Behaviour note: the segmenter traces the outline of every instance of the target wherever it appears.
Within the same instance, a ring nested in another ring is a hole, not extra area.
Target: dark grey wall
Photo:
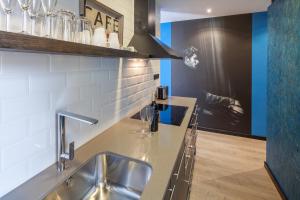
[[[199,64],[196,69],[189,68],[181,61],[172,61],[172,95],[182,96],[197,97],[202,108],[199,122],[201,127],[216,130],[228,131],[236,133],[247,134],[251,134],[251,77],[252,55],[252,14],[240,15],[216,18],[194,20],[172,23],[172,48],[182,52],[186,49],[192,46],[199,50],[197,53]]]
[[[287,197],[291,200],[299,200],[300,198],[300,118],[300,21],[300,0],[275,0],[269,10],[268,22],[269,34],[268,70],[267,74],[268,78],[267,127],[268,134],[267,143],[267,163],[275,176]]]

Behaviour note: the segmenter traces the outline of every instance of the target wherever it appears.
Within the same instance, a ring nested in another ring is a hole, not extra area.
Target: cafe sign
[[[124,16],[96,0],[80,0],[80,15],[85,17],[86,18],[91,21],[93,27],[101,26],[105,28],[106,29],[106,33],[108,34],[112,32],[117,32],[119,36],[119,40],[122,45],[123,43],[123,32],[124,20]]]

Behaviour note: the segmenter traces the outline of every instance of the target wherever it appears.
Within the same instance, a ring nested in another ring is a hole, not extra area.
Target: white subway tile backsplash
[[[156,84],[152,79],[152,66],[127,67],[122,63],[128,63],[127,60],[107,58],[99,58],[74,56],[42,55],[43,59],[37,58],[37,63],[30,61],[25,61],[25,69],[15,67],[24,62],[14,61],[9,52],[2,52],[4,60],[2,64],[5,68],[4,73],[0,75],[0,177],[7,178],[3,174],[9,171],[19,164],[24,166],[19,179],[12,180],[9,187],[0,188],[0,197],[7,192],[46,168],[55,162],[56,123],[55,118],[57,110],[66,110],[99,119],[99,125],[89,126],[67,119],[67,142],[75,141],[76,148],[85,143],[129,113],[131,109],[141,105],[145,101],[150,99],[151,93]],[[35,59],[36,55],[29,54],[28,59]],[[26,60],[27,54],[21,54],[21,58]],[[0,187],[3,182],[0,178]]]
[[[72,87],[74,88],[70,88],[56,92],[51,93],[51,110],[59,110],[65,108],[66,108],[67,105],[76,103],[76,102],[80,101],[80,88],[78,87]]]
[[[114,101],[122,99],[128,96],[128,94],[126,90],[124,89],[118,89],[114,91],[106,94],[112,102],[113,101]]]
[[[122,79],[118,80],[122,82],[120,82],[122,87],[120,88],[124,88],[128,87],[128,85],[127,81],[128,83],[127,79]]]
[[[23,119],[21,120],[17,120],[10,123],[5,123],[7,124],[0,125],[0,145],[3,149],[3,147],[11,145],[21,141],[26,138],[26,137],[28,133],[28,121],[27,119]]]
[[[148,75],[144,75],[144,82],[148,81],[153,80],[153,74],[146,74]]]
[[[16,120],[20,118],[25,117],[29,115],[38,113],[44,111],[46,111],[50,109],[50,99],[48,94],[46,93],[42,93],[44,94],[33,95],[24,98],[8,99],[2,101],[2,108],[1,106],[2,112],[2,121],[5,122],[9,122],[12,120]]]
[[[1,177],[2,169],[2,165],[1,152],[1,147],[0,150],[0,175]],[[0,180],[0,184],[1,186],[1,182]]]
[[[50,64],[50,59],[49,55],[45,54],[24,53],[14,52],[3,52],[2,57],[2,69],[3,73],[10,73],[21,74],[34,73],[49,72]]]
[[[90,86],[84,86],[80,88],[80,100],[85,100],[89,99],[90,100],[97,97],[100,97],[101,93],[101,87],[98,86],[98,87],[94,85]]]
[[[92,84],[92,76],[90,72],[72,72],[67,74],[67,87],[77,87],[85,85],[89,85]]]
[[[111,80],[115,80],[121,78],[119,74],[119,71],[109,71],[109,79]]]
[[[67,142],[75,141],[76,148],[85,143],[118,121],[133,109],[151,99],[151,93],[158,82],[152,81],[153,73],[159,72],[159,61],[149,62],[145,60],[131,60],[116,58],[106,58],[60,55],[54,55],[0,51],[0,182],[0,197],[29,179],[55,162],[56,123],[55,115],[58,110],[67,110],[99,119],[99,124],[95,126],[87,126],[71,120],[67,120]],[[134,28],[133,0],[101,0],[102,3],[114,8],[125,16],[124,45],[125,47],[131,39]],[[74,0],[69,0],[60,5],[73,8]]]
[[[80,59],[80,64],[79,62],[80,68],[80,70],[99,70],[101,66],[101,58],[97,57],[89,57],[81,56]]]
[[[148,61],[143,59],[127,59],[129,60],[124,60],[124,66],[128,67],[129,68],[141,68],[148,65]]]
[[[26,139],[18,143],[9,146],[2,149],[2,162],[3,170],[9,169],[11,167],[16,164],[21,160],[25,160],[35,153],[39,152],[46,149],[49,145],[49,130],[48,130],[41,132],[32,136],[32,137]]]
[[[130,86],[138,84],[143,82],[144,78],[143,80],[143,76],[136,76],[138,77],[134,77],[127,79],[127,86]]]
[[[29,83],[30,93],[43,92],[47,91],[47,92],[59,90],[64,90],[64,89],[66,86],[66,75],[63,73],[47,73],[49,74],[30,75],[29,79]]]
[[[39,152],[31,157],[29,159],[28,174],[31,176],[35,176],[33,175],[37,174],[43,170],[41,169],[44,169],[51,165],[55,160],[55,148],[50,148],[52,149],[47,149],[40,152]]]
[[[84,123],[80,123],[80,127],[74,135],[73,135],[75,138],[76,147],[78,147],[87,142],[94,137],[99,134],[99,130],[102,124],[101,112],[90,112],[88,116],[92,117],[98,120],[99,121],[97,124],[93,125],[88,125]]]
[[[97,96],[93,97],[92,102],[92,110],[95,111],[101,111],[104,106],[110,103],[111,103],[111,97],[110,99],[109,95],[100,95],[102,96]]]
[[[102,58],[101,61],[101,68],[105,70],[115,70],[115,71],[119,70],[120,66],[122,62],[122,59],[116,58]]]
[[[28,77],[21,75],[0,75],[0,98],[4,99],[5,98],[10,98],[26,96],[28,93]]]
[[[85,115],[89,116],[90,112],[91,114],[92,106],[92,101],[91,99],[87,99],[87,100],[80,101],[73,104],[68,105],[67,108],[68,111],[71,112],[83,115]]]
[[[57,72],[74,71],[78,71],[80,68],[79,62],[79,58],[78,56],[60,55],[53,55],[51,58],[51,72]]]
[[[29,131],[27,131],[31,134],[29,135],[33,135],[37,133],[46,129],[50,130],[50,119],[52,116],[51,117],[50,112],[41,112],[43,113],[39,113],[29,116]]]
[[[102,93],[105,94],[109,92],[114,91],[121,87],[121,83],[120,85],[118,80],[110,80],[108,81],[103,82],[102,87]]]
[[[20,159],[20,162],[19,162],[15,165],[7,169],[2,171],[0,174],[0,194],[3,195],[7,193],[14,188],[18,186],[24,182],[29,178],[30,178],[28,175],[28,164],[26,160]]]
[[[109,80],[109,71],[107,70],[103,71],[97,71],[92,73],[92,82],[97,85],[101,85],[104,82]]]

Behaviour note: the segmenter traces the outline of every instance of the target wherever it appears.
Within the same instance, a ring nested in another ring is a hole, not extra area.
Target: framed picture
[[[101,3],[96,0],[80,0],[80,15],[85,17],[86,18],[91,21],[93,26],[101,26],[105,28],[106,29],[106,33],[108,34],[112,32],[117,32],[119,36],[119,40],[122,46],[123,44],[123,40],[124,20],[124,16],[116,11]]]

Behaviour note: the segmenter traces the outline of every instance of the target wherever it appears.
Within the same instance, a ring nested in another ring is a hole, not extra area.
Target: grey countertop
[[[0,199],[7,200],[29,200],[42,199],[59,184],[62,183],[92,157],[98,153],[107,151],[147,162],[151,165],[153,170],[151,178],[146,186],[141,198],[143,200],[158,200],[163,198],[168,185],[175,162],[185,135],[186,130],[196,102],[195,98],[175,97],[171,97],[165,101],[159,101],[159,103],[166,103],[172,105],[186,106],[188,109],[181,125],[177,126],[159,124],[159,131],[150,137],[142,137],[136,133],[141,126],[140,120],[131,119],[128,117],[122,120],[75,151],[75,159],[69,163],[71,167],[61,173],[57,173],[55,164],[51,166],[25,183],[20,186]]]

